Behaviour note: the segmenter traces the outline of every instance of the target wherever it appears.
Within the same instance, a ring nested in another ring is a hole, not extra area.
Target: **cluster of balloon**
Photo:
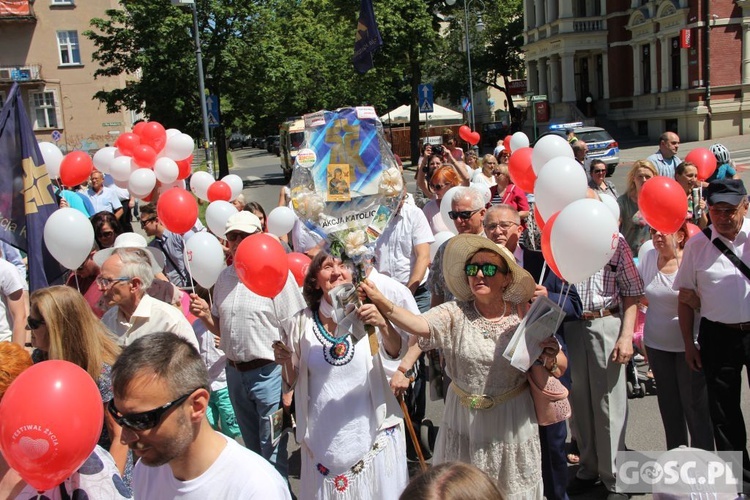
[[[619,208],[614,199],[604,201],[586,199],[587,189],[587,178],[583,168],[574,158],[572,149],[564,138],[553,134],[541,137],[532,149],[528,137],[522,132],[517,132],[504,139],[504,148],[510,152],[508,168],[512,181],[526,192],[533,193],[535,202],[534,221],[542,232],[542,250],[546,261],[551,270],[561,278],[571,283],[583,281],[599,270],[609,261],[617,247]]]
[[[472,145],[478,144],[480,140],[480,135],[477,131],[472,131],[471,128],[463,124],[459,129],[459,137],[464,141]]]
[[[95,382],[85,370],[68,361],[52,360],[36,364],[21,373],[9,386],[0,404],[0,449],[9,466],[15,470],[26,482],[38,491],[54,489],[80,467],[94,450],[102,429],[104,415],[101,397]]]

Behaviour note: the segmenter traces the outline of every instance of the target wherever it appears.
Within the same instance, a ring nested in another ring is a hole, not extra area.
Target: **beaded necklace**
[[[316,310],[313,314],[314,321],[313,330],[316,337],[323,347],[324,360],[334,366],[342,366],[350,362],[354,354],[354,345],[351,344],[348,333],[339,337],[335,337],[329,334],[320,320],[319,314]]]

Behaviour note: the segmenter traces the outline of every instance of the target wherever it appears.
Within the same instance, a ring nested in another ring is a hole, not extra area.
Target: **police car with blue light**
[[[555,134],[567,139],[567,131],[572,130],[574,135],[578,140],[582,140],[587,144],[589,151],[587,157],[588,161],[596,159],[601,160],[605,163],[607,170],[607,176],[611,176],[619,163],[619,146],[616,140],[604,129],[600,127],[588,126],[583,126],[583,122],[573,122],[569,123],[554,124],[549,126],[549,131],[541,135],[540,138],[546,135]]]

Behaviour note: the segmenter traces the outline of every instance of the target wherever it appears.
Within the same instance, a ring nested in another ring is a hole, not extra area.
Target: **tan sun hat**
[[[443,260],[443,275],[448,288],[458,300],[463,301],[471,300],[473,296],[465,271],[465,265],[474,254],[481,250],[487,250],[498,254],[506,263],[512,278],[503,294],[503,299],[512,303],[523,303],[530,300],[535,290],[535,283],[532,277],[528,272],[518,265],[513,255],[505,247],[496,244],[486,237],[472,234],[459,234],[450,239],[447,243]]]

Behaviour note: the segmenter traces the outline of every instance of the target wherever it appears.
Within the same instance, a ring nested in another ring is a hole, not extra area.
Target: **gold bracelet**
[[[387,317],[389,317],[393,314],[395,307],[395,302],[394,304],[391,300],[391,305],[390,309],[386,314]]]

